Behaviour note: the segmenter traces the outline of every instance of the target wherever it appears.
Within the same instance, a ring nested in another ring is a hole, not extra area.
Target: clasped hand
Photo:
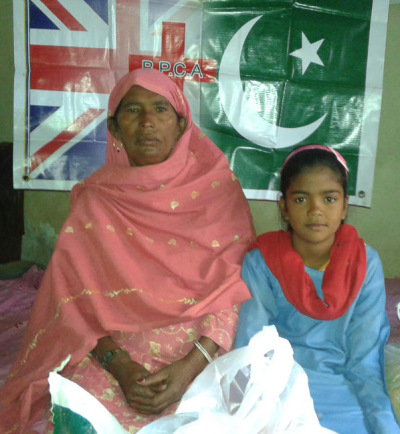
[[[156,414],[161,412],[171,404],[180,400],[189,385],[194,378],[196,374],[190,365],[189,361],[183,358],[152,374],[145,368],[141,365],[131,360],[122,363],[113,369],[113,374],[118,381],[125,395],[128,404],[137,412],[147,414]]]

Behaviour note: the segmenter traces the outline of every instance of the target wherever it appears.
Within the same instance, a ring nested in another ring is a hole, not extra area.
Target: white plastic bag
[[[77,384],[70,380],[61,376],[58,372],[61,371],[70,360],[70,355],[61,366],[54,371],[50,373],[48,378],[51,397],[54,428],[54,434],[129,434],[119,423],[115,417],[92,395]]]
[[[400,419],[400,344],[395,343],[385,345],[385,375],[388,392],[390,396],[394,410],[399,421]]]
[[[283,433],[324,433],[333,432],[320,426],[309,391],[307,377],[304,371],[293,359],[293,351],[288,341],[280,338],[274,326],[268,326],[254,336],[247,346],[228,353],[214,361],[197,377],[183,397],[175,415],[165,416],[141,429],[140,434],[174,433],[178,434],[231,433],[249,433],[253,434],[270,433],[278,434]]]

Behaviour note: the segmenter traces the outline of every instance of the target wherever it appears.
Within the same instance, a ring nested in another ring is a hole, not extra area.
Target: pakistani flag
[[[371,200],[380,111],[386,27],[389,0],[303,0],[299,2],[260,0],[80,0],[56,2],[33,0],[13,0],[15,63],[14,102],[14,187],[53,190],[67,190],[104,164],[108,96],[116,80],[130,70],[145,67],[158,69],[170,77],[182,88],[190,103],[194,120],[223,151],[240,180],[248,198],[276,200],[280,167],[285,157],[295,146],[308,143],[331,145],[342,153],[350,166],[350,203],[369,207]]]
[[[379,120],[386,25],[388,5],[386,1],[373,2],[369,0],[353,1],[314,0],[269,2],[249,1],[204,1],[202,58],[216,59],[218,66],[217,85],[202,85],[201,127],[225,153],[239,178],[248,198],[276,199],[279,182],[279,169],[284,159],[293,148],[302,144],[315,143],[329,145],[343,154],[350,168],[349,191],[352,203],[368,206],[371,200],[372,185]]]

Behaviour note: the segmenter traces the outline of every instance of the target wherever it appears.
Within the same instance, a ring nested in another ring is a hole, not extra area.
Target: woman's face
[[[129,90],[120,103],[116,118],[109,118],[108,123],[108,129],[115,138],[122,143],[127,153],[131,166],[141,166],[160,163],[167,159],[176,143],[183,133],[186,125],[185,118],[179,120],[175,110],[166,98],[156,93],[150,91],[139,86],[135,85]]]

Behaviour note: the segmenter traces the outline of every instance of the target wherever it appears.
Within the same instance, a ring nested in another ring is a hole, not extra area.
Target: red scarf
[[[355,228],[349,225],[341,225],[335,236],[335,241],[330,252],[330,261],[323,277],[322,288],[324,300],[319,298],[311,278],[306,272],[303,261],[291,244],[291,233],[282,231],[267,233],[259,236],[251,248],[259,248],[268,267],[279,282],[286,299],[301,313],[312,318],[320,320],[333,320],[342,316],[349,308],[357,296],[365,279],[366,271],[366,253],[364,241],[359,237]]]

